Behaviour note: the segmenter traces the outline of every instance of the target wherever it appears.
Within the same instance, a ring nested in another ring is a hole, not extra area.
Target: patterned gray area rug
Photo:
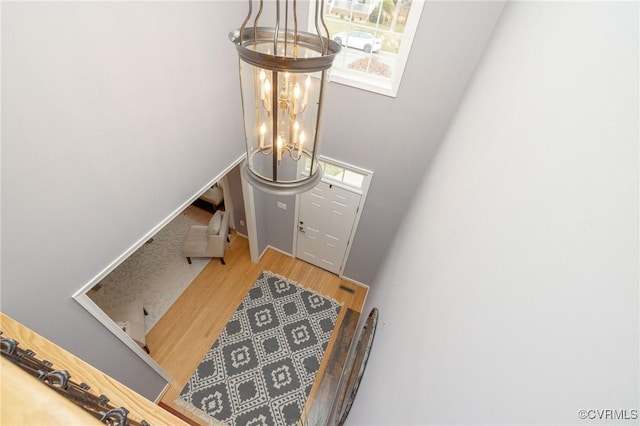
[[[183,389],[177,403],[193,412],[210,424],[224,424],[236,426],[288,425],[299,424],[302,411],[316,376],[341,308],[339,303],[302,287],[287,279],[268,271],[263,272],[238,308],[215,343],[205,356]]]

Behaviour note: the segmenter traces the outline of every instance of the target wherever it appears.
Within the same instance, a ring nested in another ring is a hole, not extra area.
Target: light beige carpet
[[[147,334],[151,329],[202,270],[210,260],[206,258],[192,258],[192,264],[188,264],[186,258],[181,255],[182,246],[186,233],[190,226],[198,223],[181,214],[172,221],[154,236],[151,242],[146,243],[101,281],[99,290],[91,290],[86,294],[101,308],[109,308],[135,300],[141,300],[148,314],[145,318],[145,326]]]

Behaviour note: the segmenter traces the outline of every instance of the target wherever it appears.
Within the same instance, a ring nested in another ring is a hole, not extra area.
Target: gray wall
[[[242,163],[232,169],[227,175],[227,180],[231,194],[227,195],[232,198],[233,206],[233,210],[235,226],[237,232],[245,236],[248,236],[246,221],[246,217],[242,186],[241,177],[241,171]]]
[[[428,167],[455,111],[472,73],[505,2],[427,2],[424,8],[397,98],[392,98],[334,83],[327,84],[320,150],[323,155],[374,171],[374,176],[344,272],[347,277],[371,286],[389,249],[388,242],[393,239],[410,205],[417,186]],[[294,228],[284,211],[276,209],[276,197],[266,196],[267,212],[268,244],[287,252],[291,251]]]
[[[413,199],[417,186],[428,167],[457,107],[468,82],[503,6],[504,2],[426,2],[397,98],[391,98],[333,83],[327,88],[321,151],[324,155],[371,170],[375,173],[344,272],[345,276],[370,285],[374,282],[378,270],[389,250],[389,242],[394,238]]]
[[[246,12],[246,2],[106,3],[2,3],[2,310],[151,399],[159,393],[165,383],[70,297],[243,153],[236,52],[226,37],[229,30],[240,23]],[[476,375],[491,363],[486,349],[475,362],[468,354],[483,344],[465,334],[466,318],[473,320],[497,306],[499,315],[480,322],[473,331],[489,340],[488,348],[510,350],[492,330],[512,315],[522,327],[541,313],[529,306],[527,318],[506,308],[521,302],[517,295],[533,291],[545,308],[552,305],[552,320],[563,320],[562,311],[582,322],[578,337],[606,315],[638,322],[625,303],[639,299],[631,287],[627,259],[632,247],[626,236],[635,235],[625,210],[617,232],[609,239],[597,211],[575,222],[558,223],[539,240],[531,233],[544,228],[542,222],[502,223],[492,207],[522,192],[529,197],[513,199],[523,205],[552,188],[560,199],[561,191],[550,178],[539,183],[537,170],[523,169],[523,186],[505,187],[478,205],[474,181],[485,175],[478,173],[461,182],[427,176],[426,188],[438,183],[439,194],[424,196],[419,186],[445,134],[502,7],[502,3],[458,2],[427,2],[397,99],[389,98],[332,83],[328,85],[321,152],[328,156],[376,171],[344,275],[373,286],[372,303],[384,303],[388,324],[407,325],[402,333],[392,328],[399,341],[381,333],[377,347],[403,347],[412,332],[432,337],[415,339],[414,353],[429,356],[431,370],[419,370],[421,383],[430,383],[433,374],[439,387],[416,387],[414,377],[406,377],[414,358],[391,380],[385,373],[396,360],[391,352],[382,352],[366,374],[377,371],[362,387],[372,392],[352,419],[371,424],[388,418],[378,394],[395,380],[405,380],[407,422],[419,422],[417,404],[441,389],[442,407],[432,407],[432,422],[444,423],[444,407],[456,412],[447,402],[458,401],[455,388],[445,382],[444,371],[457,378],[449,357],[459,357],[463,370],[488,383],[491,378]],[[576,47],[590,53],[591,45],[571,44],[564,50],[544,34],[546,29],[514,11],[499,40],[514,42],[498,49],[488,61],[499,77],[478,79],[457,130],[499,103],[503,79],[519,89],[519,72],[537,82],[525,66],[503,74],[501,64],[512,56],[533,68],[555,61]],[[478,123],[463,135],[448,137],[446,145],[467,144],[466,163],[455,154],[434,164],[436,176],[453,176],[478,167],[473,156],[493,156],[504,171],[539,148],[513,150],[534,119],[521,124],[514,136],[500,134],[502,122],[495,118],[485,127]],[[566,139],[544,134],[544,150],[560,160],[550,177],[584,176],[585,168],[616,176],[628,170],[617,161],[638,158],[617,145],[591,143],[587,158],[574,160],[581,147],[563,145]],[[533,241],[540,264],[517,263],[505,272],[495,260],[488,276],[475,277],[467,265],[474,258],[465,245],[482,230],[480,242],[489,239],[497,260],[516,241],[508,237],[528,229],[525,241]],[[597,233],[608,253],[598,253],[586,240],[587,258],[560,251],[561,244],[578,237],[575,225]],[[590,180],[596,191],[589,199],[612,207],[624,200],[606,197],[607,193],[637,197],[637,187],[605,185],[606,179]],[[578,311],[569,295],[580,294],[582,284],[597,287],[583,305],[592,309],[596,296],[619,309]],[[256,196],[259,250],[268,245],[267,199]],[[598,50],[575,64],[576,81],[603,66],[598,60],[607,50],[598,45]],[[617,274],[606,280],[610,293],[588,278],[596,264]],[[531,58],[519,40],[529,33],[548,42]],[[562,14],[561,27],[550,33],[560,39],[578,25],[570,13]],[[533,267],[535,282],[513,290],[507,286]],[[562,86],[538,107],[543,111],[565,99]],[[433,265],[434,260],[468,274],[453,282],[442,278],[451,270]],[[571,267],[585,262],[584,276],[561,273],[565,255]],[[413,212],[394,250],[391,245],[410,208]],[[463,393],[460,401],[467,402],[482,391],[477,384]],[[562,361],[594,348],[575,344]],[[538,203],[536,213],[554,213],[557,205]],[[499,299],[484,312],[471,309],[487,299]],[[583,122],[596,125],[605,112],[598,109]],[[609,104],[596,97],[569,106]],[[393,253],[379,280],[375,278],[390,249]],[[521,116],[537,118],[538,109],[527,107]],[[637,112],[637,102],[615,111]],[[532,378],[513,365],[514,377]],[[528,347],[516,339],[518,357]],[[412,268],[427,261],[430,268],[422,272]],[[546,172],[547,158],[533,157]],[[621,365],[638,356],[635,346]],[[417,216],[427,213],[437,219],[422,222]],[[434,300],[452,308],[448,317]],[[618,69],[637,70],[637,60]],[[588,205],[584,196],[571,212]],[[553,331],[554,322],[545,322],[541,330]],[[551,358],[535,346],[530,353]],[[547,292],[554,295],[554,304],[541,297]],[[490,213],[495,222],[477,222]],[[491,178],[492,167],[478,169]],[[534,392],[542,392],[538,382],[530,384]],[[574,390],[565,382],[556,382],[562,389]],[[607,340],[615,350],[628,348]],[[487,395],[504,396],[491,387]],[[627,378],[638,377],[633,365]],[[615,212],[601,211],[608,221]],[[419,316],[427,305],[431,316]],[[612,372],[604,367],[596,378]],[[516,386],[502,376],[499,383]],[[416,192],[423,195],[411,208]],[[618,88],[619,75],[609,81]],[[441,333],[452,330],[451,340]],[[560,117],[572,108],[558,110]],[[610,258],[622,252],[621,261]],[[407,287],[396,294],[399,283]],[[469,285],[479,286],[469,295]],[[596,406],[600,399],[585,401]]]
[[[283,196],[267,195],[265,200],[266,204],[266,210],[268,218],[268,227],[267,231],[268,237],[268,244],[285,252],[291,254],[293,250],[293,233],[295,221],[295,195]],[[278,202],[282,203],[286,206],[286,210],[278,207]]]
[[[2,230],[2,310],[145,395],[154,398],[165,383],[70,297],[140,239],[243,153],[243,139],[236,54],[226,35],[246,14],[246,2],[92,3],[3,3],[2,24]],[[417,185],[456,107],[502,4],[428,3],[425,9],[397,100],[331,83],[328,88],[322,151],[329,156],[370,169],[376,173],[345,275],[370,285],[411,200]],[[259,251],[271,243],[289,252],[293,227],[282,224],[283,217],[264,196],[256,196]]]
[[[245,2],[110,2],[2,3],[2,311],[150,398],[155,398],[166,383],[70,297],[243,153],[242,130],[235,50],[227,38],[232,23],[240,23],[246,12]]]
[[[415,200],[370,295],[369,306],[379,306],[381,318],[369,363],[347,425],[397,425],[632,424],[633,420],[599,420],[596,412],[586,412],[591,420],[580,420],[578,410],[612,409],[629,419],[640,408],[638,227],[639,53],[638,2],[509,2],[456,117],[416,195]]]
[[[256,218],[257,237],[258,247],[258,253],[262,254],[268,245],[289,254],[292,254],[293,248],[293,229],[295,218],[295,195],[283,196],[271,195],[255,189],[253,190]],[[288,208],[282,209],[277,206],[278,201],[284,203]]]
[[[269,234],[268,229],[269,229],[267,200],[269,196],[265,193],[255,189],[251,189],[254,197],[254,206],[256,221],[256,233],[258,250],[258,254],[262,254],[269,244]]]

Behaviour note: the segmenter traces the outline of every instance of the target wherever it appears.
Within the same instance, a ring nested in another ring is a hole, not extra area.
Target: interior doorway
[[[72,296],[75,300],[127,346],[162,377],[169,382],[171,378],[167,373],[133,338],[90,297],[88,293],[106,277],[113,272],[124,262],[146,244],[153,240],[155,236],[171,222],[179,216],[203,194],[217,182],[222,182],[224,177],[229,175],[244,160],[244,155],[236,160],[187,200],[116,259],[101,272],[80,289]],[[228,189],[225,199],[225,210],[232,210],[237,213],[242,206],[243,197],[239,174],[237,172],[238,182],[234,183],[234,179],[227,179],[225,183],[225,190]],[[231,195],[239,188],[240,193],[236,196]],[[152,353],[154,352],[153,346],[149,345]],[[179,253],[181,263],[183,259]],[[232,198],[238,201],[233,203]],[[238,222],[243,221],[242,216]],[[205,263],[209,263],[205,257]]]

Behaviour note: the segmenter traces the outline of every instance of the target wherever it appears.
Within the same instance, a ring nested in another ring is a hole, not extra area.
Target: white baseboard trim
[[[370,291],[370,286],[353,279],[343,275],[344,276],[340,276],[340,278],[351,283],[367,289],[365,297],[363,301],[363,307],[366,306],[366,301]]]
[[[294,258],[293,254],[291,253],[289,253],[275,247],[268,245],[267,248],[269,248],[273,250],[289,257]]]
[[[154,404],[158,405],[161,400],[166,393],[170,387],[170,383],[167,383],[164,388],[154,401]]]
[[[262,251],[258,257],[258,259],[255,263],[259,262],[263,257],[266,252],[270,247],[268,246],[266,246],[263,251]]]
[[[343,275],[344,276],[340,276],[341,279],[345,280],[357,285],[366,288],[368,291],[370,288],[370,286],[353,279]]]
[[[287,256],[293,258],[295,257],[290,253],[289,253],[277,248],[270,245],[267,245],[260,255],[258,259],[258,261],[260,261],[266,252],[270,249]]]

